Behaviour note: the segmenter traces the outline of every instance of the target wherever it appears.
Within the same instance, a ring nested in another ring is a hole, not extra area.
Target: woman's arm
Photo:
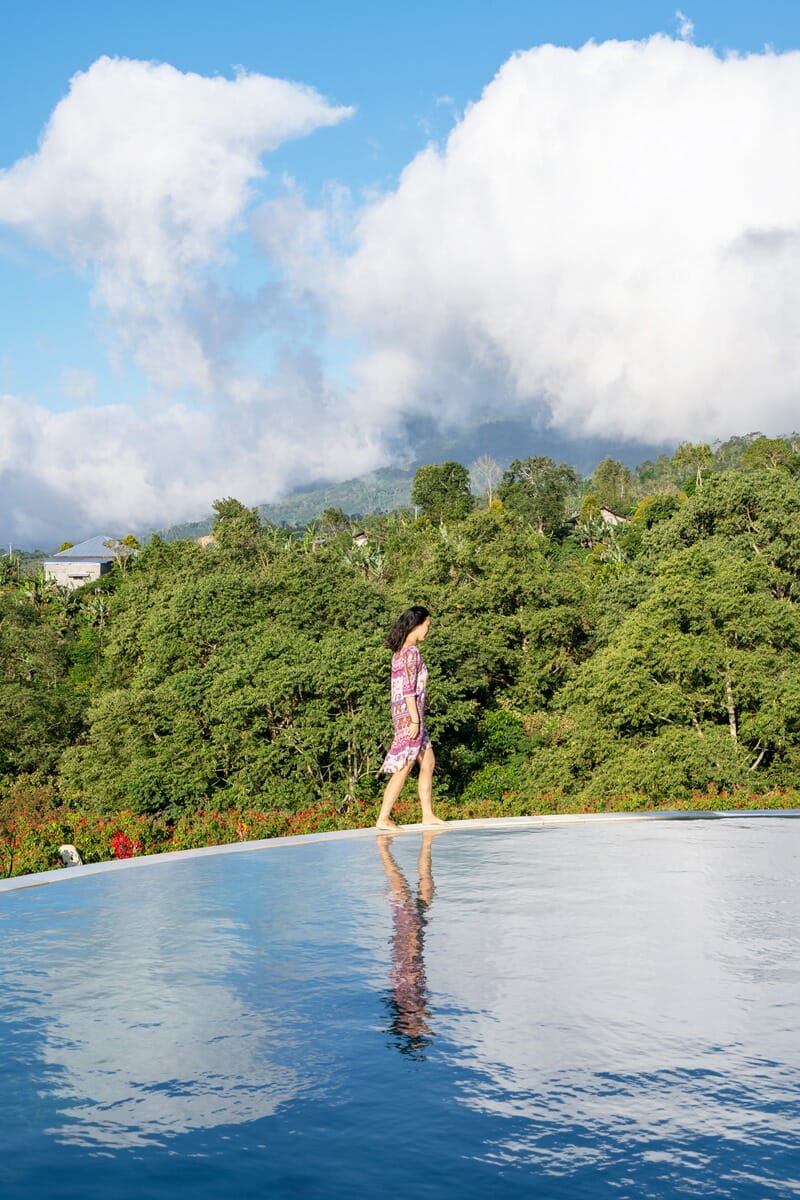
[[[411,719],[412,731],[412,739],[419,733],[420,723],[416,697],[416,689],[419,666],[419,651],[414,647],[409,647],[405,653],[403,690],[406,709]]]

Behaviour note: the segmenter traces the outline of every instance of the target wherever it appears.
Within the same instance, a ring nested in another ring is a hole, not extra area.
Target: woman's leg
[[[389,817],[394,804],[401,792],[413,765],[413,760],[392,775],[385,790],[381,809],[375,826],[380,829],[397,829],[396,824]]]
[[[418,788],[420,804],[422,811],[422,820],[424,824],[443,825],[447,823],[434,815],[432,805],[432,782],[435,765],[435,757],[433,749],[429,743],[422,754],[418,756],[419,770]]]
[[[427,908],[432,902],[435,888],[432,873],[431,858],[432,860],[431,848],[433,839],[440,835],[436,832],[427,831],[422,834],[420,852],[418,863],[418,898]]]

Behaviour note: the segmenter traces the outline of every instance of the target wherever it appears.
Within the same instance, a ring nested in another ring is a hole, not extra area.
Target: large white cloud
[[[237,362],[238,343],[252,333],[292,325],[278,294],[248,299],[212,280],[214,268],[225,279],[231,237],[240,231],[257,182],[264,174],[263,156],[284,141],[345,118],[353,110],[332,106],[309,87],[244,73],[231,80],[182,73],[169,65],[105,58],[75,77],[44,131],[38,151],[0,173],[0,221],[86,273],[111,332],[142,369],[153,387],[139,405],[109,404],[101,393],[89,407],[86,372],[63,376],[76,407],[61,413],[13,396],[0,397],[0,508],[5,538],[47,546],[67,537],[168,523],[204,514],[215,497],[232,494],[250,503],[272,499],[298,480],[351,474],[374,466],[379,452],[370,433],[341,419],[337,396],[302,338],[279,337],[271,353],[276,365],[265,374]]]
[[[36,152],[0,173],[0,222],[20,230],[56,254],[91,272],[98,300],[110,311],[125,345],[157,383],[170,388],[215,386],[214,364],[193,321],[193,308],[202,305],[203,269],[224,259],[229,236],[239,228],[255,182],[263,175],[262,156],[287,140],[349,117],[352,109],[332,106],[311,88],[259,75],[242,73],[232,80],[183,73],[169,65],[103,57],[71,80],[69,92],[54,110]]]
[[[425,408],[451,424],[489,405],[502,412],[544,412],[561,429],[647,440],[725,436],[757,427],[775,432],[796,426],[796,397],[800,389],[800,342],[797,325],[800,254],[800,152],[795,125],[800,103],[800,53],[721,57],[683,41],[659,35],[642,42],[588,44],[577,50],[544,45],[511,58],[455,128],[444,147],[430,146],[406,168],[395,191],[370,200],[353,218],[349,247],[325,231],[320,212],[303,213],[294,196],[265,208],[253,219],[257,235],[299,286],[312,290],[325,304],[334,329],[359,335],[367,349],[354,374],[366,405],[381,397],[389,416]]]

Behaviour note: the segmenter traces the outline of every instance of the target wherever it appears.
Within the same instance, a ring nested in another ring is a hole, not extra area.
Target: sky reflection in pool
[[[198,1197],[274,1195],[378,1197],[397,1189],[415,1197],[739,1196],[800,1195],[800,955],[800,821],[739,819],[562,826],[335,841],[163,863],[0,895],[0,1196],[161,1197],[191,1189]]]

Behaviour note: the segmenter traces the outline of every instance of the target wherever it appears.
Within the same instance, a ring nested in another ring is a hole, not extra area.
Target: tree
[[[557,466],[552,458],[539,456],[513,461],[503,475],[498,488],[498,495],[507,509],[530,523],[541,533],[551,533],[563,524],[566,516],[566,499],[571,489],[577,485],[577,476],[574,470],[564,463]]]
[[[33,602],[8,592],[0,594],[0,777],[38,769],[53,769],[63,748],[78,731],[84,701],[70,691],[67,682],[67,649],[62,631],[48,623],[46,613]]]
[[[0,557],[0,587],[16,582],[20,580],[20,559],[15,555],[8,553]]]
[[[742,469],[747,470],[763,470],[794,469],[796,464],[800,464],[800,458],[786,439],[782,438],[776,438],[758,437],[746,448],[742,456]]]
[[[637,467],[634,473],[639,485],[640,490],[650,494],[674,491],[681,480],[681,476],[674,463],[672,458],[663,453],[655,460],[646,460]]]
[[[215,516],[212,530],[216,543],[222,551],[236,557],[250,557],[257,547],[262,529],[257,508],[247,508],[234,498],[226,498],[215,501],[213,505]]]
[[[672,460],[676,467],[695,471],[695,481],[697,489],[702,488],[702,472],[710,467],[715,459],[710,446],[705,443],[694,444],[687,442],[682,442],[674,452]]]
[[[472,487],[481,495],[486,494],[489,507],[492,504],[496,487],[502,475],[502,469],[495,459],[489,454],[484,454],[472,463],[470,469],[470,478]]]
[[[566,681],[549,713],[540,713],[541,742],[531,755],[530,770],[537,789],[561,788],[584,804],[632,793],[662,800],[679,800],[710,786],[764,790],[791,782],[800,764],[800,731],[796,717],[800,704],[800,607],[786,600],[781,573],[747,547],[718,535],[672,553],[659,563],[645,593],[628,613],[621,612],[609,639]]]
[[[321,521],[321,529],[324,535],[329,535],[337,533],[348,528],[349,524],[349,520],[343,510],[339,507],[326,507],[322,514]]]
[[[115,558],[115,564],[123,575],[124,574],[141,549],[140,543],[133,534],[129,533],[121,539],[110,539],[104,542],[105,546],[113,551]]]
[[[716,470],[741,469],[743,455],[750,444],[763,436],[758,430],[744,435],[736,435],[723,442],[715,443],[714,460],[714,466]]]
[[[454,530],[418,522],[392,542],[388,583],[391,611],[401,611],[411,596],[428,606],[435,618],[424,652],[431,674],[427,715],[437,754],[440,793],[446,789],[457,792],[475,778],[497,786],[500,775],[489,778],[476,774],[496,764],[487,742],[487,725],[494,710],[514,711],[516,724],[530,710],[548,702],[585,651],[590,620],[582,564],[566,554],[563,563],[548,539],[543,539],[529,523],[520,521],[501,506],[473,513]]]
[[[415,474],[412,489],[412,502],[421,509],[424,515],[435,521],[461,520],[471,512],[474,506],[474,497],[471,493],[469,471],[457,462],[449,461],[441,464],[431,464],[419,468]]]
[[[704,487],[682,505],[669,521],[661,521],[648,533],[645,548],[649,569],[656,570],[658,560],[678,548],[695,544],[717,536],[748,547],[752,553],[765,560],[781,571],[781,585],[793,599],[800,599],[800,481],[797,476],[783,471],[742,472],[731,470],[711,476]]]
[[[381,636],[391,623],[372,583],[359,573],[343,569],[343,556],[335,541],[307,555],[298,541],[287,548],[260,534],[253,556],[232,558],[228,551],[212,555],[186,542],[145,549],[135,570],[121,580],[114,599],[115,613],[105,641],[101,688],[92,696],[86,739],[63,755],[60,774],[64,787],[78,791],[97,812],[116,805],[175,814],[203,803],[260,803],[268,807],[298,807],[314,798],[352,794],[379,765],[387,719],[387,659]]]
[[[600,505],[620,514],[626,513],[631,509],[633,476],[625,464],[610,457],[606,457],[597,466],[592,477],[592,492]]]
[[[637,506],[632,518],[634,523],[649,529],[660,521],[669,519],[680,508],[681,500],[679,496],[671,493],[662,493],[644,497]]]

